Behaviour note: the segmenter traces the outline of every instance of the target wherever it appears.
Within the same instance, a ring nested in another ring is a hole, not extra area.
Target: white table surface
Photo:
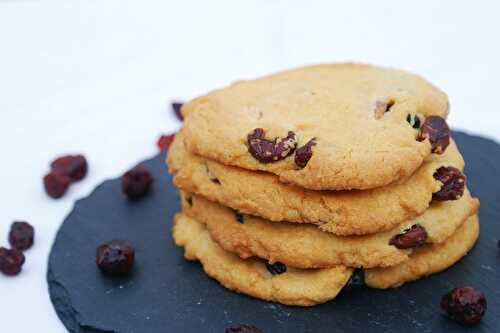
[[[25,219],[36,227],[36,244],[27,254],[27,262],[21,275],[15,278],[0,277],[0,332],[65,332],[50,304],[45,277],[47,259],[56,231],[76,200],[89,194],[96,185],[106,179],[118,176],[138,161],[156,153],[155,142],[159,133],[173,131],[181,126],[169,111],[169,100],[187,99],[242,78],[249,78],[294,66],[311,63],[348,60],[400,67],[423,75],[448,93],[452,107],[449,122],[453,127],[500,140],[498,108],[500,45],[500,2],[496,1],[323,1],[186,1],[123,1],[119,0],[53,1],[0,1],[0,149],[2,156],[0,167],[0,245],[6,245],[9,226],[14,219]],[[80,152],[86,155],[90,164],[90,172],[85,180],[73,186],[61,201],[50,200],[43,192],[41,181],[51,159],[59,154]]]

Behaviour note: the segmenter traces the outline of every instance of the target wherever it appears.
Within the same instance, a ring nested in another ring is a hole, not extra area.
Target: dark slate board
[[[290,307],[256,300],[227,290],[205,275],[200,264],[183,260],[183,251],[174,245],[170,233],[173,216],[179,209],[179,198],[166,171],[163,153],[144,163],[155,175],[154,191],[142,201],[129,202],[121,195],[119,179],[104,182],[87,198],[78,201],[59,231],[50,256],[47,277],[51,299],[60,318],[70,332],[224,332],[224,328],[234,323],[246,323],[258,326],[265,332],[437,332],[466,332],[467,329],[447,319],[439,310],[439,302],[442,294],[454,287],[469,285],[479,288],[487,295],[488,311],[481,324],[474,328],[474,332],[500,332],[500,257],[497,243],[500,236],[500,146],[492,141],[456,132],[454,136],[467,162],[466,171],[472,192],[481,199],[481,238],[469,255],[447,271],[396,289],[388,290],[359,289],[349,293],[343,293],[334,301],[311,308]],[[136,267],[131,277],[113,278],[102,275],[95,266],[95,248],[102,242],[114,238],[130,239],[136,247]]]

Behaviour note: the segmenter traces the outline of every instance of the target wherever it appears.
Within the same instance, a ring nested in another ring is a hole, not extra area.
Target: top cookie
[[[288,71],[254,80],[238,82],[224,89],[214,91],[184,105],[182,111],[185,118],[185,143],[190,151],[226,164],[253,170],[261,170],[278,174],[282,181],[292,183],[305,188],[319,190],[367,189],[382,186],[411,175],[431,152],[442,153],[449,141],[449,131],[443,119],[449,110],[447,96],[422,78],[403,71],[360,64],[333,64],[311,66]]]

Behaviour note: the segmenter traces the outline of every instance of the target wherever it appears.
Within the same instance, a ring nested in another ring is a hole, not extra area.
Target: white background
[[[47,257],[57,229],[76,199],[88,195],[94,187],[105,179],[118,176],[138,161],[156,153],[155,142],[159,133],[173,131],[180,125],[169,111],[169,100],[178,98],[184,100],[239,79],[253,77],[294,66],[311,63],[351,60],[399,67],[423,75],[449,94],[452,112],[448,122],[454,127],[500,140],[498,108],[500,47],[500,2],[496,1],[297,1],[186,1],[120,1],[116,0],[58,1],[0,1],[0,195],[0,245],[7,245],[6,236],[12,219],[25,219],[36,227],[36,245],[26,253],[27,262],[21,275],[15,278],[0,277],[0,331],[5,332],[65,332],[49,301],[45,278]],[[80,152],[86,155],[90,164],[90,173],[84,181],[73,186],[61,201],[50,200],[43,192],[41,181],[51,159],[59,154]]]

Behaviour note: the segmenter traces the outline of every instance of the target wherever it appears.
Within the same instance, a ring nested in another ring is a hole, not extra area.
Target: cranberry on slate
[[[442,154],[446,149],[449,144],[450,140],[450,130],[444,118],[437,116],[430,116],[425,119],[423,124],[420,129],[417,139],[419,141],[424,141],[425,139],[429,139],[431,146],[431,150],[433,153]]]
[[[132,169],[126,172],[122,177],[121,184],[123,193],[127,195],[128,198],[133,200],[138,199],[142,197],[148,193],[150,189],[153,182],[153,178],[150,172],[143,166],[137,166]]]
[[[225,329],[225,333],[264,333],[260,329],[252,325],[239,324],[241,325],[237,325],[231,326]]]
[[[304,168],[307,164],[312,156],[312,147],[316,145],[316,138],[312,138],[314,139],[309,140],[306,144],[296,149],[295,156],[294,160],[296,165],[300,167],[300,168]]]
[[[157,145],[160,150],[166,150],[170,145],[175,137],[175,134],[171,134],[169,135],[161,135],[157,141]]]
[[[476,324],[481,320],[485,313],[487,308],[487,303],[484,294],[477,290],[471,287],[454,288],[442,297],[440,305],[443,310],[449,315],[449,317],[458,322],[469,325]]]
[[[71,181],[69,177],[52,172],[51,172],[44,176],[43,181],[45,190],[47,194],[51,197],[55,199],[61,198],[66,192],[69,186]]]
[[[408,249],[417,247],[422,246],[425,242],[428,236],[426,230],[421,226],[416,224],[402,233],[396,235],[390,240],[389,244],[394,246],[399,249]]]
[[[297,142],[295,133],[291,131],[288,132],[287,137],[283,138],[275,138],[272,140],[265,139],[265,131],[261,128],[255,128],[247,137],[248,149],[251,155],[261,163],[269,163],[281,160],[292,154],[296,148]]]
[[[183,103],[177,102],[172,102],[171,105],[174,112],[178,119],[182,121],[184,120],[182,115],[181,110]]]
[[[9,276],[13,276],[18,274],[21,272],[23,264],[24,264],[25,260],[24,254],[20,251],[16,249],[8,249],[0,246],[0,271],[4,274]]]
[[[34,229],[29,223],[21,221],[15,221],[11,226],[9,234],[9,242],[13,248],[22,251],[29,249],[33,245],[34,239]]]
[[[112,240],[102,244],[97,248],[96,255],[96,265],[104,272],[112,274],[125,274],[131,271],[134,263],[135,255],[135,251],[131,244],[127,241],[121,240]]]
[[[51,168],[52,172],[61,175],[68,177],[73,181],[77,181],[82,179],[86,176],[88,168],[87,160],[84,156],[79,154],[80,155],[66,155],[58,158],[54,160],[51,164]]]
[[[280,262],[277,262],[273,264],[266,262],[266,267],[269,272],[273,275],[276,275],[285,273],[287,270],[287,269],[286,265]]]
[[[458,169],[454,167],[439,167],[433,175],[434,178],[442,183],[441,189],[434,193],[433,194],[433,200],[440,201],[457,200],[463,196],[466,179],[465,175]]]

